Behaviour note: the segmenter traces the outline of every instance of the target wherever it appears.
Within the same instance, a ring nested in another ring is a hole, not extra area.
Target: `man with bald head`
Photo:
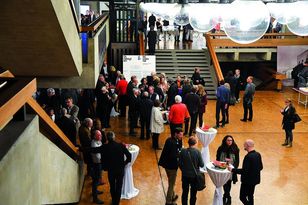
[[[250,139],[249,139],[245,141],[244,145],[244,149],[248,152],[244,159],[242,168],[240,169],[236,169],[229,167],[229,170],[233,172],[233,173],[240,174],[241,176],[240,200],[241,200],[244,205],[253,205],[254,203],[254,194],[255,186],[260,183],[260,173],[263,168],[262,160],[261,157],[260,153],[256,152],[254,148],[254,141]]]

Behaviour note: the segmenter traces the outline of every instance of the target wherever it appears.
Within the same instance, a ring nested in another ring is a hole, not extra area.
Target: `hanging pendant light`
[[[293,13],[292,15],[294,16],[295,20],[287,24],[288,29],[293,33],[300,36],[308,36],[308,1],[300,1],[293,3],[294,5],[294,9],[292,9]]]
[[[230,4],[230,8],[229,8],[228,12],[223,15],[223,28],[228,37],[233,41],[242,44],[248,44],[256,41],[264,35],[268,28],[270,21],[270,16],[269,12],[267,8],[263,2],[258,0],[236,0]]]

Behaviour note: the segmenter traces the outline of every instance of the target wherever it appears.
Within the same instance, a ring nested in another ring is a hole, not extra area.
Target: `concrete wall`
[[[98,37],[101,31],[106,27],[106,45],[109,46],[109,18],[105,23],[99,30],[93,38],[88,38],[88,63],[83,65],[83,71],[80,77],[69,77],[47,78],[37,78],[38,87],[43,88],[53,87],[54,88],[95,88],[98,77],[100,70],[99,64],[100,64]]]
[[[37,116],[23,132],[15,143],[8,152],[3,158],[0,162],[0,204],[7,205],[17,205],[21,204],[28,205],[36,205],[41,204],[40,193],[40,179],[39,175],[40,171],[39,169],[40,165],[39,142],[38,119]]]
[[[80,196],[83,183],[83,176],[82,167],[77,163],[69,157],[50,141],[41,134],[40,135],[40,144],[41,148],[40,153],[40,165],[41,197],[41,204],[48,204],[67,203],[78,202]]]
[[[30,1],[11,0],[7,1],[1,1],[0,12],[0,20],[2,28],[6,28],[4,32],[0,32],[0,47],[1,53],[0,58],[1,66],[10,70],[16,76],[42,76],[46,77],[63,76],[79,76],[82,68],[81,53],[81,41],[79,38],[77,29],[73,19],[73,15],[69,5],[69,1],[57,0],[38,0]]]
[[[79,74],[79,76],[82,72],[82,57],[81,40],[78,32],[75,23],[72,22],[76,21],[74,19],[73,13],[70,6],[69,1],[57,0],[51,0],[55,12],[62,30],[68,46],[70,50],[73,59]]]
[[[11,205],[25,204],[34,205],[47,204],[70,203],[77,202],[79,199],[84,178],[82,166],[69,157],[61,150],[39,132],[39,126],[38,117],[35,117],[29,124],[6,155],[3,158],[0,162],[0,204]]]

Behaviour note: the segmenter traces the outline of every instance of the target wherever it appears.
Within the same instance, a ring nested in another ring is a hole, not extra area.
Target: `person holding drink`
[[[239,149],[232,136],[228,135],[223,138],[222,143],[218,149],[217,148],[216,159],[217,161],[226,162],[230,166],[231,164],[234,168],[238,168],[239,162]],[[226,182],[223,187],[224,191],[223,200],[223,204],[226,205],[231,205],[231,197],[230,195],[231,185],[232,180],[234,185],[237,181],[238,181],[237,176],[234,172],[231,179]]]

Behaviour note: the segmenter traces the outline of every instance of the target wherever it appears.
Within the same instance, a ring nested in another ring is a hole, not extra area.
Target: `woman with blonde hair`
[[[199,127],[202,127],[203,121],[203,114],[205,113],[207,102],[207,92],[205,90],[204,86],[200,84],[197,87],[198,90],[197,93],[199,96],[200,100],[199,113],[198,111],[199,115]]]
[[[292,103],[291,99],[286,99],[285,102],[285,108],[281,110],[281,114],[283,115],[282,125],[284,130],[285,130],[286,136],[285,142],[281,145],[283,146],[286,146],[288,148],[292,147],[293,138],[293,134],[292,131],[295,127],[294,116],[295,118],[296,111]]]

